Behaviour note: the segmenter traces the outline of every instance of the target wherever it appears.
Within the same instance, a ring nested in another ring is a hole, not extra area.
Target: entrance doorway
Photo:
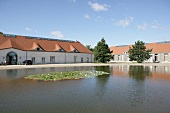
[[[7,52],[6,59],[7,64],[12,65],[16,65],[17,64],[17,60],[18,58],[16,53],[14,52],[9,52],[8,54]]]

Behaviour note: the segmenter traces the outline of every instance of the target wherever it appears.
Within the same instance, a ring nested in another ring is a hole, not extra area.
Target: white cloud
[[[155,19],[152,23],[152,24],[151,28],[154,29],[160,30],[163,29],[162,25],[161,27],[158,21],[156,20]]]
[[[32,30],[30,28],[26,27],[25,30],[31,32]]]
[[[160,30],[163,29],[161,26],[157,25],[152,25],[151,28],[154,29]]]
[[[114,25],[125,27],[129,26],[131,22],[132,23],[134,19],[133,17],[129,17],[122,20],[118,20],[120,21],[114,23]]]
[[[85,13],[84,18],[89,19],[90,19],[90,17],[87,13],[86,15]]]
[[[94,11],[107,11],[110,6],[106,4],[100,4],[96,2],[95,3],[89,2],[88,3]]]
[[[143,25],[139,25],[137,26],[138,30],[146,30],[148,26],[146,23],[141,24]]]
[[[30,28],[26,27],[25,30],[33,33],[38,33],[38,31],[37,30],[33,30]]]
[[[60,31],[52,31],[50,34],[56,37],[60,38],[64,38],[64,36],[62,32]]]

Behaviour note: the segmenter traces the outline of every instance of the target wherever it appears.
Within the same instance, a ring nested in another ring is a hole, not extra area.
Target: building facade
[[[8,64],[23,64],[21,63],[25,60],[30,60],[34,63],[32,64],[49,64],[68,63],[84,63],[93,62],[94,56],[93,52],[92,52],[84,46],[84,45],[77,41],[64,40],[56,39],[43,38],[37,37],[23,36],[7,34],[2,34],[1,32],[0,37],[0,64],[1,62],[5,62]]]
[[[161,42],[147,43],[145,45],[147,50],[148,49],[152,49],[151,58],[144,62],[169,62],[170,64],[170,41],[163,41],[165,42]],[[112,54],[113,58],[111,61],[112,62],[130,62],[129,59],[128,53],[129,49],[132,45],[122,45],[120,46],[114,46],[110,47],[110,50],[114,52]]]

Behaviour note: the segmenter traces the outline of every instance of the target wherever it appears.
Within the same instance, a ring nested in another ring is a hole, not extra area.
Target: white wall
[[[6,56],[9,52],[13,52],[17,53],[18,57],[18,62],[23,62],[25,59],[25,52],[23,51],[11,48],[12,49],[8,49],[0,50],[0,62],[2,62],[6,61]]]
[[[50,63],[50,56],[55,56],[55,63],[74,63],[74,56],[78,57],[77,58],[76,61],[77,63],[81,63],[81,58],[83,58],[83,62],[87,62],[87,58],[89,58],[89,62],[93,62],[94,56],[94,54],[82,53],[73,53],[57,52],[51,52],[35,51],[24,51],[11,48],[12,49],[8,49],[0,50],[0,62],[2,62],[6,61],[6,55],[10,52],[12,51],[16,53],[18,57],[18,63],[22,63],[23,61],[27,59],[28,60],[32,60],[32,57],[35,57],[35,64],[41,64],[42,62],[42,57],[45,57],[45,63]]]
[[[114,55],[114,60],[111,60],[111,62],[130,62],[127,54],[120,54],[120,55]],[[164,53],[158,53],[157,52],[158,56],[157,58],[159,62],[167,62],[167,61],[164,61]],[[153,62],[153,61],[155,58],[155,54],[150,54],[152,55],[151,58],[144,62]],[[170,53],[168,53],[168,61],[169,63],[170,61]],[[119,56],[119,60],[118,61],[118,56]]]

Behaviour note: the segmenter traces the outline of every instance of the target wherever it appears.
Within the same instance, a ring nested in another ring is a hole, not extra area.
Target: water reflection
[[[84,113],[110,113],[114,112],[129,113],[158,113],[170,113],[170,88],[169,90],[170,82],[170,67],[162,66],[137,66],[135,67],[127,65],[115,65],[113,66],[86,67],[82,67],[46,68],[27,69],[9,70],[0,70],[0,112],[5,113],[26,113],[24,112],[35,113],[33,112],[40,113],[47,112],[53,113],[57,112],[62,113],[75,113],[79,112]],[[105,75],[96,77],[77,80],[72,80],[49,82],[29,80],[24,79],[23,77],[31,74],[44,73],[58,71],[71,71],[74,70],[94,70],[105,71],[110,73],[110,75]]]
[[[144,81],[147,77],[150,78],[155,79],[159,79],[170,80],[170,75],[169,77],[170,71],[170,66],[139,66],[123,65],[114,65],[116,66],[111,66],[111,74],[115,76],[124,76],[132,78],[135,80],[140,80]]]
[[[130,66],[129,69],[129,76],[137,80],[145,80],[145,77],[153,75],[152,74],[152,73],[149,66]]]
[[[107,89],[107,86],[110,75],[108,74],[104,75],[95,77],[95,82],[96,86],[95,90],[95,94],[99,99],[103,100],[104,97]],[[98,66],[94,68],[96,69],[94,70],[99,71],[104,71],[110,73],[110,67],[106,66],[101,66],[103,67],[99,66],[101,67]]]
[[[7,78],[16,78],[17,76],[18,70],[15,70],[14,69],[6,71],[6,74]]]

